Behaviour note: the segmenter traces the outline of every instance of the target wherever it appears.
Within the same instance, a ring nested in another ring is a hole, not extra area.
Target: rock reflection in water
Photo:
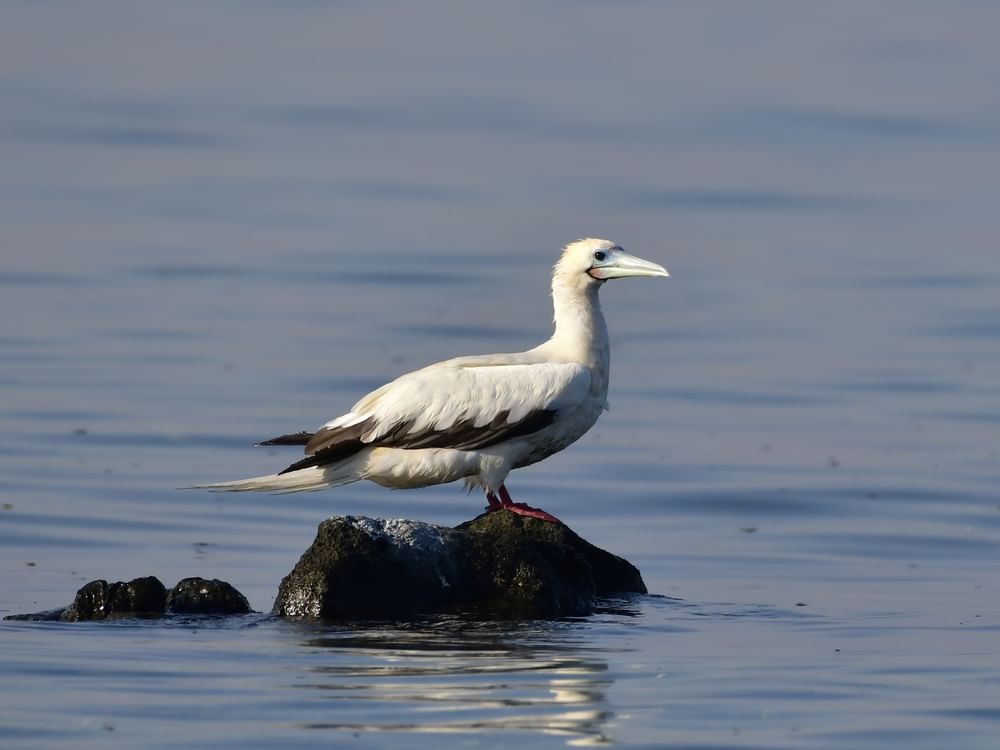
[[[606,661],[573,645],[574,629],[570,623],[471,623],[454,617],[426,622],[358,630],[313,632],[301,644],[317,654],[316,663],[308,668],[308,681],[297,686],[323,692],[323,699],[331,701],[329,721],[309,723],[305,728],[326,730],[449,733],[507,730],[567,735],[568,745],[589,745],[610,742],[606,727],[613,716],[606,694],[613,681]]]

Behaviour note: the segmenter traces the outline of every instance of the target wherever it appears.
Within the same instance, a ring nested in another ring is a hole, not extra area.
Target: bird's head
[[[662,266],[626,253],[620,246],[609,240],[590,238],[584,238],[567,245],[556,266],[556,273],[577,286],[582,281],[588,285],[592,283],[600,284],[609,279],[645,276],[650,277],[669,277],[668,271]]]

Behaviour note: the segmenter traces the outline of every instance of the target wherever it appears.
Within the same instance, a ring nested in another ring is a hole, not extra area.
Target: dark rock
[[[489,617],[545,618],[592,613],[599,598],[628,593],[647,593],[639,571],[628,562],[585,541],[566,526],[504,512],[484,514],[453,529],[407,520],[387,520],[348,516],[328,519],[320,524],[315,541],[281,583],[272,614],[280,616],[302,616],[344,620],[398,618],[446,612]],[[225,581],[185,578],[169,592],[154,576],[123,582],[92,581],[79,590],[71,606],[27,615],[11,615],[4,619],[78,621],[171,615],[242,614],[252,612],[245,597]]]
[[[165,609],[167,590],[157,578],[150,576],[123,582],[108,583],[105,579],[92,581],[79,589],[73,602],[62,614],[61,619],[67,621],[104,620],[126,616],[135,617],[154,617],[162,615]]]
[[[552,523],[523,517],[507,512],[496,512],[482,515],[456,528],[468,534],[473,550],[468,562],[478,567],[477,587],[487,609],[502,614],[527,617],[547,617],[591,613],[596,598],[626,593],[648,593],[637,567],[627,561],[587,542],[562,523]]]
[[[68,607],[35,613],[10,615],[5,620],[47,621],[58,620],[71,622],[131,618],[157,618],[165,615],[190,614],[244,614],[252,612],[246,598],[236,589],[224,581],[195,578],[184,579],[168,592],[156,577],[144,577],[125,582],[108,583],[104,580],[91,581],[78,590],[73,602]]]
[[[227,582],[216,579],[208,580],[199,577],[183,578],[166,596],[166,614],[215,614],[219,615],[240,614],[247,614],[253,611],[244,595]]]
[[[303,616],[343,619],[402,617],[441,612],[474,612],[490,616],[537,618],[592,613],[596,598],[624,593],[647,593],[639,571],[631,564],[586,542],[564,525],[545,522],[504,512],[485,514],[454,529],[405,520],[386,520],[352,516],[331,518],[321,523],[315,541],[281,584],[273,613],[280,616]]]
[[[68,608],[63,607],[34,613],[28,613],[7,615],[2,619],[10,621],[60,621]]]
[[[419,612],[431,612],[443,610],[451,599],[450,588],[467,586],[465,571],[458,569],[453,550],[463,535],[452,529],[406,520],[387,520],[348,516],[329,519],[320,523],[316,538],[281,584],[272,613],[282,616],[304,616],[342,619],[398,617]]]

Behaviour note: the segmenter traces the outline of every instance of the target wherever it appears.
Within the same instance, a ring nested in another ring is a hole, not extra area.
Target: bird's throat
[[[554,309],[555,330],[552,341],[561,353],[569,359],[594,367],[607,368],[608,334],[598,297],[598,285],[590,284],[575,287],[554,283],[552,293]]]

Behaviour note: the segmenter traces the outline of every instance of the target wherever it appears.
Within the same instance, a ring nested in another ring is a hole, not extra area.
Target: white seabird
[[[368,480],[390,488],[417,488],[465,479],[467,486],[483,488],[491,511],[503,509],[549,521],[557,520],[546,512],[512,501],[504,483],[509,471],[538,462],[570,445],[587,432],[606,408],[609,379],[609,339],[597,292],[608,279],[643,276],[668,277],[666,268],[628,254],[615,242],[587,237],[567,245],[554,268],[552,282],[555,330],[550,339],[526,352],[457,357],[403,375],[363,397],[347,413],[324,424],[315,434],[304,432],[264,441],[261,445],[305,445],[306,457],[276,474],[200,486],[211,490],[298,492]]]

